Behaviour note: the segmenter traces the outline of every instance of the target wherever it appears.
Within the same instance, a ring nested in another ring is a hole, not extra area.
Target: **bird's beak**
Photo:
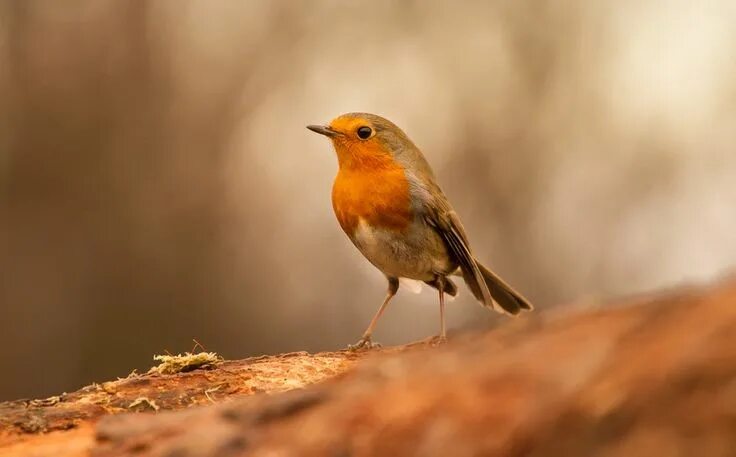
[[[324,135],[328,137],[333,137],[339,134],[340,133],[332,129],[328,126],[314,125],[308,125],[307,128],[308,129],[319,134]]]

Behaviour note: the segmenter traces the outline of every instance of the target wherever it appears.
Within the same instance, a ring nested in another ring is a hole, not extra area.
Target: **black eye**
[[[367,139],[371,136],[372,132],[371,128],[366,126],[362,126],[357,129],[357,134],[360,139]]]

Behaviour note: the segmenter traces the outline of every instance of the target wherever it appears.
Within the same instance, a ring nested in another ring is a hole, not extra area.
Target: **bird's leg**
[[[445,312],[444,290],[445,282],[444,277],[438,276],[437,281],[438,289],[439,293],[440,313],[440,334],[436,344],[443,344],[447,342],[446,329]]]
[[[369,325],[363,334],[361,338],[356,344],[348,346],[348,349],[353,350],[364,348],[370,349],[380,347],[380,344],[372,341],[371,338],[372,333],[377,323],[393,296],[398,292],[399,282],[397,278],[388,278],[388,282],[389,284],[387,294],[382,304],[372,319]]]

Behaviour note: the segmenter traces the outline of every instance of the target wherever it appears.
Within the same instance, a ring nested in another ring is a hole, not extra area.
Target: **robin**
[[[385,118],[368,113],[350,113],[339,116],[328,125],[308,125],[307,129],[328,137],[332,142],[337,154],[339,169],[332,188],[333,209],[341,227],[356,247],[388,279],[388,291],[383,302],[360,339],[352,348],[370,348],[378,345],[371,340],[372,332],[391,299],[398,291],[400,278],[422,281],[438,290],[440,309],[440,342],[446,341],[445,310],[445,294],[455,297],[458,288],[448,276],[460,274],[476,299],[484,306],[513,316],[533,308],[530,302],[474,257],[462,224],[437,183],[434,173],[422,153],[401,129]]]

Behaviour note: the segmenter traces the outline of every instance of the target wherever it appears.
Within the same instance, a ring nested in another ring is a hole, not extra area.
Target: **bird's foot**
[[[432,337],[429,342],[430,346],[437,347],[437,346],[441,346],[447,343],[447,337],[443,335],[439,335],[439,336]]]
[[[370,336],[366,337],[362,337],[357,343],[353,344],[349,344],[347,349],[350,351],[356,351],[361,349],[365,349],[367,350],[380,348],[382,344],[372,341]]]

